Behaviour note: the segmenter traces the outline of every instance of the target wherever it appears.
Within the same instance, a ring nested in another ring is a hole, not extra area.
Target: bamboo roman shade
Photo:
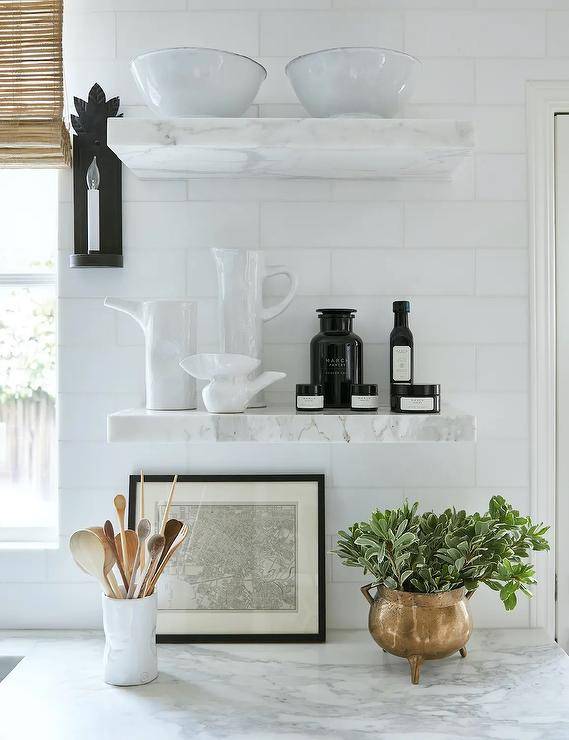
[[[62,30],[63,20],[63,0],[0,0],[0,167],[60,167],[69,164],[71,153],[69,135],[63,120],[64,95],[63,90]]]

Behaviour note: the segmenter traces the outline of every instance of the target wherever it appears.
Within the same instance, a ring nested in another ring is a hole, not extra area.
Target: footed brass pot
[[[369,621],[369,630],[376,643],[385,651],[397,656],[407,658],[411,669],[411,682],[418,685],[421,666],[425,660],[444,658],[458,651],[462,658],[466,657],[466,645],[472,632],[472,622],[467,605],[467,601],[473,593],[460,588],[451,591],[429,594],[404,592],[390,589],[382,585],[378,586],[375,599],[370,595],[371,584],[362,587],[361,591],[370,604]]]

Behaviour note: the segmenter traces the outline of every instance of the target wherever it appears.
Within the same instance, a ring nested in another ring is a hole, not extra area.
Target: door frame
[[[552,524],[550,534],[551,552],[540,553],[536,560],[536,574],[539,582],[530,609],[530,626],[544,628],[550,637],[554,638],[556,630],[556,495],[556,336],[555,243],[555,114],[569,113],[569,81],[534,81],[526,83],[527,136],[528,143],[529,251],[530,369],[530,510],[533,519]],[[569,540],[562,544],[569,557]]]

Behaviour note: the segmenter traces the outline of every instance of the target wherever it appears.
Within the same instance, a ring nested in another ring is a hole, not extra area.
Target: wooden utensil
[[[145,518],[144,507],[144,474],[141,468],[140,478],[141,477],[140,503],[139,519]],[[144,549],[141,554],[140,568],[142,572],[145,568],[145,560],[146,550]]]
[[[116,512],[120,530],[121,540],[122,560],[124,569],[126,573],[130,573],[132,563],[131,565],[128,560],[128,555],[125,532],[125,520],[126,500],[123,494],[117,494],[114,498],[114,505]]]
[[[158,568],[165,557],[166,557],[167,553],[183,526],[181,521],[174,519],[170,519],[166,524],[164,531],[165,544],[157,566]]]
[[[141,549],[144,548],[146,540],[150,534],[151,528],[151,524],[149,520],[144,518],[139,521],[137,528],[138,544],[135,559],[130,579],[130,581],[127,593],[127,598],[133,598],[133,596],[136,584],[136,574],[139,566]]]
[[[69,542],[70,551],[75,561],[81,569],[98,580],[107,596],[113,597],[113,593],[107,578],[104,573],[105,561],[105,548],[95,533],[88,530],[79,530],[72,535]]]
[[[148,595],[152,594],[157,582],[174,553],[178,549],[185,539],[189,531],[188,525],[184,524],[161,563],[158,567],[146,591]]]
[[[110,520],[106,520],[103,529],[104,534],[108,544],[114,551],[118,568],[125,590],[128,591],[129,585],[129,581],[124,570],[121,557],[119,553],[120,548],[118,548],[116,544],[113,526]]]
[[[125,533],[128,561],[131,566],[135,563],[134,562],[138,545],[138,537],[135,531],[128,528]],[[115,544],[118,552],[122,549],[121,536],[119,532],[115,536]],[[125,573],[129,582],[130,580],[131,572],[125,568]]]
[[[164,535],[156,534],[151,536],[148,542],[149,562],[144,577],[141,577],[141,581],[135,593],[135,598],[145,596],[148,585],[155,572],[160,557],[164,548],[165,540]]]
[[[115,598],[123,598],[112,570],[117,561],[115,551],[108,542],[105,535],[102,527],[95,526],[87,528],[87,530],[93,532],[99,539],[105,551],[105,556],[104,573],[114,594]]]
[[[168,520],[169,512],[173,498],[174,492],[178,477],[177,473],[173,479],[170,492],[168,498],[163,516],[160,530],[160,534],[164,534],[165,527]]]

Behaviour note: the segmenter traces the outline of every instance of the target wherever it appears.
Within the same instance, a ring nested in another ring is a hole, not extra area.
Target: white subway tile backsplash
[[[526,93],[526,82],[533,80],[561,80],[569,78],[569,59],[501,59],[489,60],[481,59],[476,61],[476,102],[485,105],[491,104],[504,105],[509,104],[520,105],[525,103]]]
[[[434,59],[424,58],[423,62],[415,89],[411,99],[411,103],[447,103],[458,104],[473,103],[475,98],[474,75],[474,61],[462,59]]]
[[[143,180],[138,178],[127,168],[123,168],[123,201],[158,201],[162,202],[177,201],[186,201],[186,181],[182,180]]]
[[[453,391],[471,391],[475,389],[476,380],[475,345],[454,345],[426,344],[420,339],[415,341],[415,353],[414,357],[415,371],[414,375],[417,382],[432,383],[440,383],[444,402],[447,397],[447,393]]]
[[[433,249],[438,247],[461,248],[486,247],[523,248],[527,247],[527,207],[524,202],[489,202],[439,203],[406,203],[405,208],[405,244],[409,247],[427,247]]]
[[[116,49],[115,40],[115,14],[110,12],[85,13],[73,12],[66,12],[64,19],[64,42],[67,60],[74,60],[78,59],[95,61],[106,60],[114,58]]]
[[[394,508],[401,505],[405,497],[404,488],[380,488],[376,487],[364,488],[340,488],[329,486],[326,491],[326,530],[332,537],[334,547],[336,540],[336,534],[338,530],[345,530],[355,522],[367,520],[375,509]]]
[[[386,203],[338,202],[334,203],[261,203],[261,243],[269,248],[310,247],[322,248],[343,247],[389,247],[398,246],[402,240],[402,208],[400,204]]]
[[[82,393],[60,393],[58,397],[59,409],[59,439],[69,441],[95,441],[104,442],[106,438],[107,415],[111,413],[129,408],[140,407],[144,405],[144,389],[140,387],[140,383],[136,380],[132,383],[138,388],[133,392],[111,393],[86,392]]]
[[[286,201],[325,201],[330,200],[333,182],[325,180],[267,179],[263,178],[251,179],[219,179],[196,179],[187,181],[187,199],[194,201]]]
[[[477,416],[477,426],[478,440],[499,439],[527,439],[529,435],[529,412],[527,395],[523,393],[478,393],[469,394],[459,393],[445,394],[445,398],[454,407]]]
[[[491,346],[481,345],[477,347],[477,387],[479,391],[514,392],[528,390],[528,361],[529,357],[527,345],[510,345],[504,344]]]
[[[478,200],[506,201],[525,200],[527,196],[526,177],[527,164],[525,155],[517,154],[479,154],[476,158],[476,192]]]
[[[410,12],[406,13],[405,40],[405,50],[418,56],[449,57],[541,57],[545,55],[545,13],[519,11],[515,13],[501,12],[460,12],[434,11]]]
[[[528,294],[529,281],[527,253],[522,251],[508,250],[476,250],[476,291],[478,295],[513,295],[524,296]]]
[[[476,447],[476,481],[478,486],[497,487],[507,486],[524,487],[529,486],[529,443],[524,440],[480,440]]]
[[[41,583],[47,581],[47,559],[45,550],[0,550],[0,583]],[[2,589],[5,597],[4,585]],[[12,623],[13,626],[18,623]]]
[[[116,337],[114,316],[112,311],[104,306],[102,299],[98,298],[93,299],[87,298],[60,298],[58,302],[58,343],[60,347],[76,346],[91,347],[95,345],[102,348],[111,347],[115,344]]]
[[[264,56],[275,56],[292,57],[319,49],[340,46],[381,46],[398,49],[403,46],[403,19],[401,13],[389,12],[376,13],[363,11],[354,12],[330,11],[308,11],[304,12],[266,12],[261,14],[260,29],[260,54]]]
[[[133,393],[140,394],[144,387],[144,357],[142,349],[138,347],[121,347],[111,346],[103,350],[99,347],[68,347],[60,353],[59,366],[59,390],[71,393]]]
[[[332,293],[337,295],[361,293],[366,294],[386,294],[401,293],[435,295],[472,294],[474,290],[474,254],[468,251],[428,250],[395,249],[391,250],[339,250],[332,251]]]
[[[335,445],[331,461],[332,473],[331,485],[335,487],[371,487],[444,486],[473,486],[475,482],[475,455],[476,445],[468,443],[441,443],[435,444],[414,443],[382,444]]]
[[[569,37],[569,12],[549,12],[547,15],[547,54],[551,57],[565,57],[569,56],[569,51],[567,42]]]
[[[121,13],[117,14],[117,56],[127,60],[139,54],[161,48],[181,46],[201,46],[225,49],[251,56],[258,55],[258,13],[248,11],[234,12],[199,12],[155,12]]]

